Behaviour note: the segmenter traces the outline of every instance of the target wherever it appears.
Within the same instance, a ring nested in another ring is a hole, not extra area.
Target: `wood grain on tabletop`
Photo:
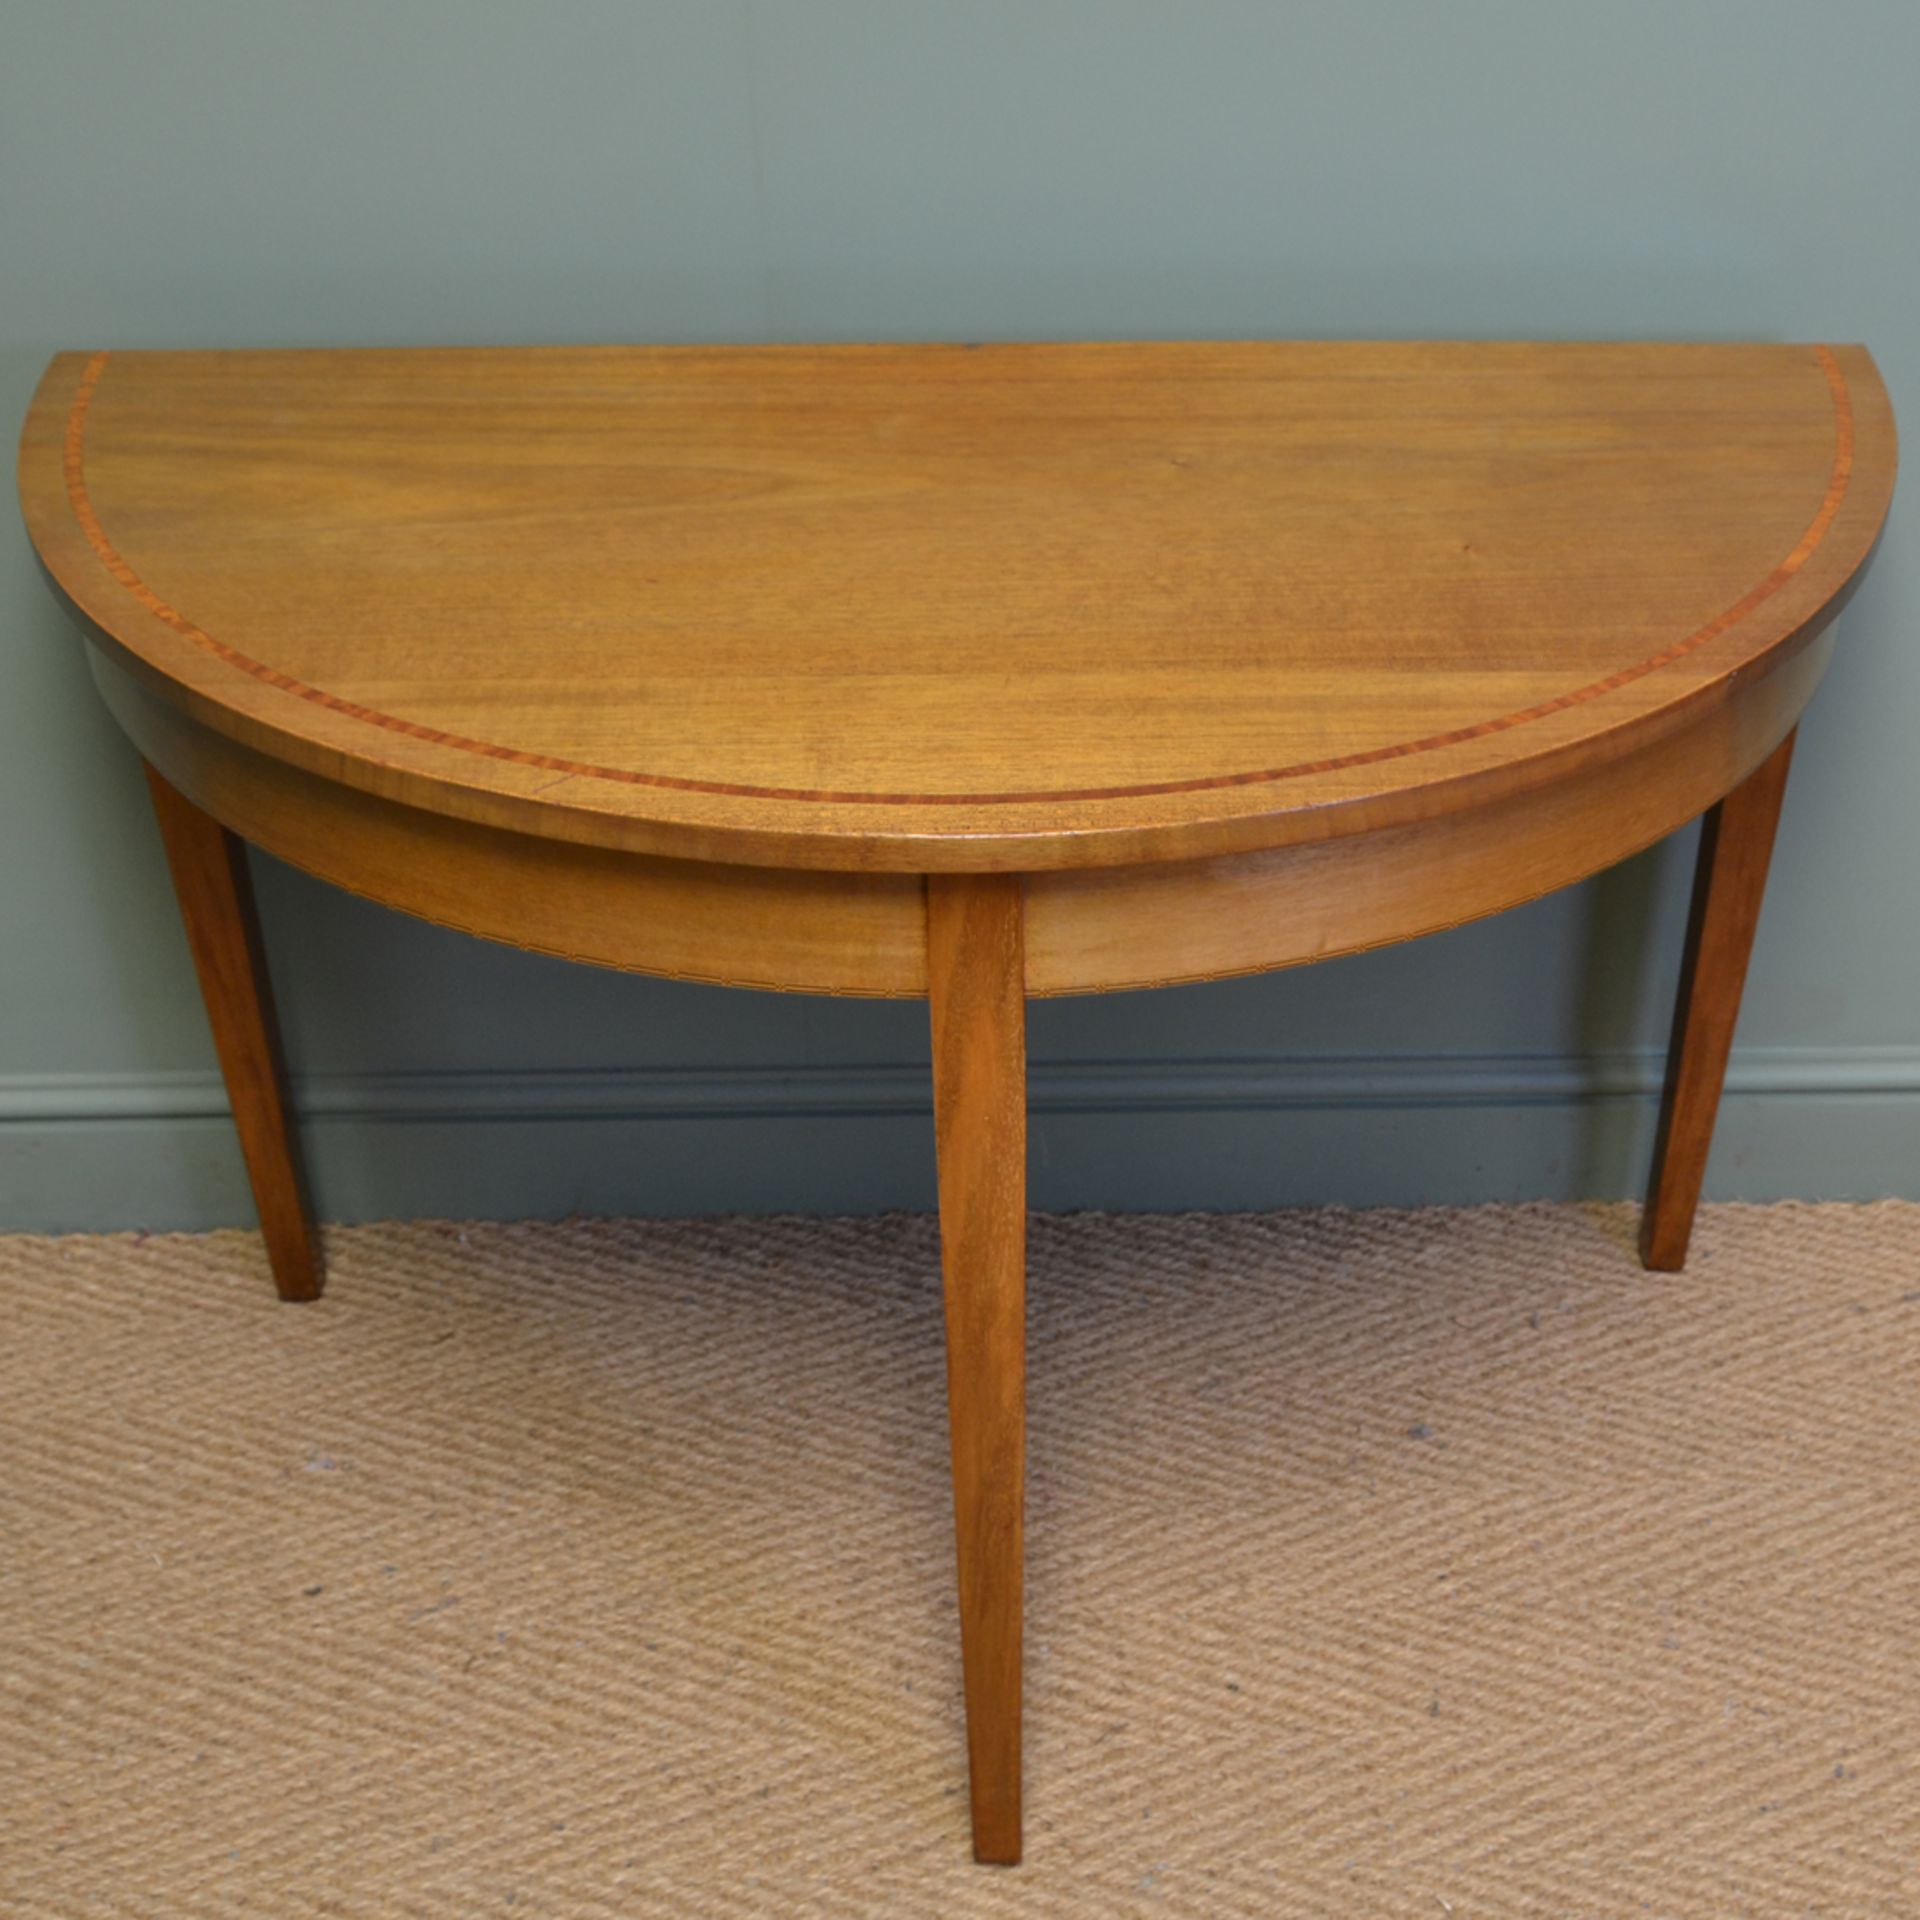
[[[22,493],[39,551],[114,651],[191,715],[265,752],[400,801],[523,831],[681,857],[809,867],[1029,870],[1216,855],[1395,824],[1526,791],[1675,729],[1822,624],[1872,545],[1892,487],[1895,443],[1884,389],[1864,348],[1754,345],[1336,345],[1247,343],[62,354],[47,371],[22,441]]]

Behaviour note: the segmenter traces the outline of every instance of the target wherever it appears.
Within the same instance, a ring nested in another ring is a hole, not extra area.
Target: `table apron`
[[[195,720],[100,647],[89,647],[93,675],[121,726],[165,779],[246,841],[341,888],[434,922],[512,945],[621,969],[748,988],[884,997],[923,997],[927,989],[925,882],[919,874],[766,868],[659,857],[528,835],[393,801],[259,753]],[[1704,811],[1744,779],[1795,725],[1831,655],[1831,628],[1772,670],[1737,687],[1696,722],[1633,753],[1563,776],[1533,792],[1400,826],[1204,860],[1031,873],[1025,877],[1026,990],[1037,997],[1147,987],[1272,970],[1408,939],[1500,911],[1587,877],[1658,840]]]

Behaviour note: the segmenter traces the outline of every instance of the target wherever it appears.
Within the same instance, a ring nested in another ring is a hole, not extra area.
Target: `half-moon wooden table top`
[[[1684,1258],[1796,725],[1892,496],[1896,442],[1887,394],[1864,347],[1815,345],[1111,344],[62,353],[43,377],[22,438],[19,490],[37,551],[81,617],[100,689],[145,758],[282,1292],[310,1298],[320,1281],[240,845],[250,841],[361,894],[475,933],[618,967],[745,985],[932,1000],[959,1557],[977,1853],[1018,1858],[1025,998],[1253,972],[1414,936],[1562,887],[1706,815],[1644,1254],[1659,1266]]]

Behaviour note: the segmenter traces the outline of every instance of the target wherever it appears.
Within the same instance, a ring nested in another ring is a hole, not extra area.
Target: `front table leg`
[[[310,1301],[321,1294],[322,1269],[288,1108],[275,1019],[243,843],[147,765],[146,774],[252,1187],[276,1289],[285,1301]]]
[[[1704,816],[1650,1190],[1642,1221],[1641,1252],[1644,1266],[1662,1272],[1683,1267],[1702,1185],[1794,744],[1791,732],[1771,756]]]
[[[1026,1174],[1023,907],[1018,876],[936,875],[927,879],[928,963],[958,1577],[975,1859],[1012,1865],[1020,1860]]]

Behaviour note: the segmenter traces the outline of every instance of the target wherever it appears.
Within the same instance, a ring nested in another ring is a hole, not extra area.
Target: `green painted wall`
[[[1868,340],[1900,401],[1920,392],[1920,150],[1910,120],[1920,9],[1855,0],[1336,3],[660,0],[344,0],[293,9],[244,0],[13,0],[0,41],[0,416],[16,422],[47,354],[80,345],[1154,335],[1824,337]],[[1691,847],[1677,842],[1565,896],[1414,947],[1251,982],[1035,1008],[1038,1205],[1237,1205],[1631,1191],[1644,1154]],[[924,1205],[932,1197],[922,1009],[722,993],[566,968],[402,921],[262,862],[261,895],[328,1215]],[[249,1212],[133,758],[94,700],[72,638],[10,513],[0,535],[0,1227],[242,1221]],[[1920,1193],[1920,551],[1908,496],[1805,730],[1711,1186],[1727,1195]]]

